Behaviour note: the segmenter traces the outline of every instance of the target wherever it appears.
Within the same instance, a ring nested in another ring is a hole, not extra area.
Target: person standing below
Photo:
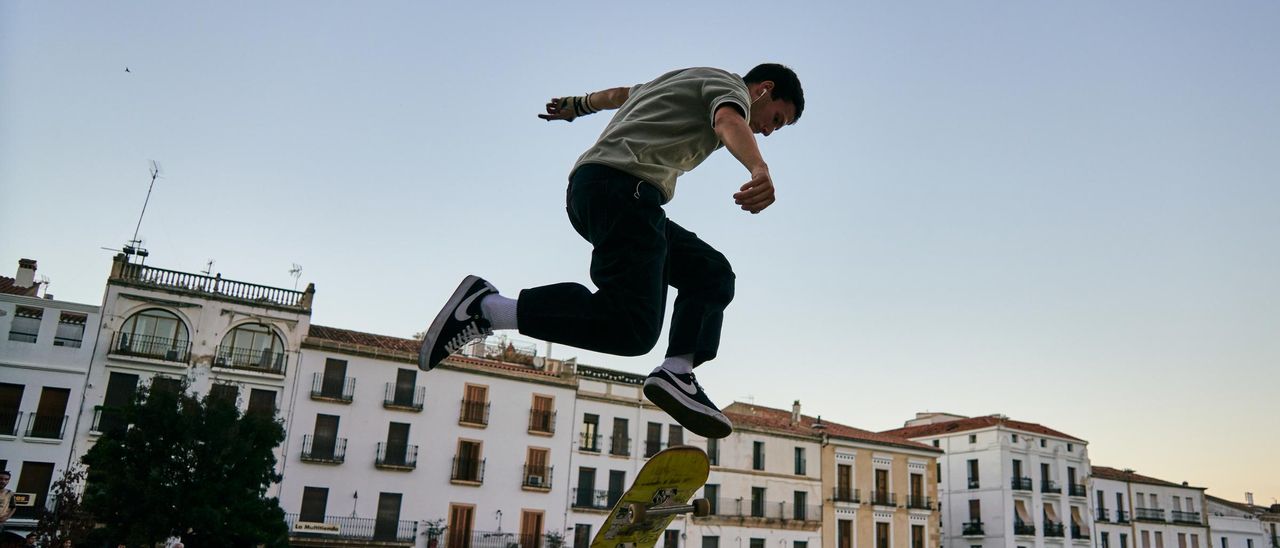
[[[689,68],[672,71],[644,84],[549,100],[541,119],[569,121],[604,110],[618,109],[595,144],[577,160],[569,176],[567,211],[572,227],[593,246],[589,275],[598,289],[594,292],[577,283],[561,283],[522,290],[515,300],[500,294],[494,286],[479,276],[466,276],[427,329],[419,352],[419,367],[429,371],[451,354],[497,330],[512,329],[537,339],[615,355],[638,356],[649,352],[657,342],[664,318],[667,286],[677,289],[665,360],[645,379],[644,395],[691,432],[709,438],[724,438],[732,432],[732,424],[705,394],[692,370],[717,355],[724,310],[734,296],[735,275],[726,257],[689,231],[668,219],[662,207],[675,196],[676,180],[723,146],[745,167],[750,177],[732,196],[739,208],[756,215],[775,202],[774,182],[755,140],[796,122],[805,108],[799,77],[788,67],[770,63],[757,66],[742,77],[717,68]]]
[[[3,530],[5,524],[14,515],[16,508],[14,501],[14,492],[7,487],[11,479],[11,474],[8,470],[0,471],[0,530]]]

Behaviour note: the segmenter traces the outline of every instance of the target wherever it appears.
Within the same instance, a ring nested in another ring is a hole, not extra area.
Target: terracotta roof
[[[16,279],[11,277],[0,276],[0,293],[35,297],[38,296],[39,284],[34,284],[30,287],[26,288],[16,286]]]
[[[1249,514],[1263,513],[1267,512],[1267,508],[1245,503],[1231,501],[1210,495],[1206,493],[1205,496],[1207,500],[1230,507]]]
[[[806,415],[801,415],[799,424],[792,424],[790,411],[739,402],[735,402],[722,410],[735,425],[753,427],[805,436],[819,436],[826,432],[828,436],[869,443],[941,453],[942,450],[898,436],[877,433],[825,420],[821,420],[822,427],[814,429],[814,425],[819,423],[819,419]]]
[[[1132,471],[1128,471],[1104,466],[1093,465],[1091,468],[1092,477],[1134,483],[1138,483],[1162,486],[1204,490],[1205,488],[1190,486],[1150,477],[1142,475]]]
[[[308,339],[319,339],[360,346],[399,354],[399,358],[409,359],[415,362],[420,346],[420,340],[381,335],[325,326],[312,325],[308,334]],[[484,359],[453,355],[445,363],[477,365],[489,368],[557,378],[557,374],[528,366]]]
[[[900,428],[881,432],[881,434],[891,435],[913,439],[967,431],[983,429],[999,425],[1006,428],[1028,433],[1054,437],[1086,443],[1085,441],[1075,437],[1046,427],[1039,424],[1019,421],[993,415],[946,421],[924,425]]]

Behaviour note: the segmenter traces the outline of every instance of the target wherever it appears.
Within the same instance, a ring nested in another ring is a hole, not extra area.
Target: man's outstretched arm
[[[575,118],[603,110],[610,110],[619,108],[629,97],[630,88],[622,87],[618,87],[590,93],[584,96],[558,97],[550,99],[546,105],[546,114],[539,114],[538,117],[548,121],[561,120],[572,122]]]
[[[775,202],[775,191],[768,167],[763,158],[754,135],[743,114],[737,107],[730,105],[723,105],[715,113],[714,131],[725,146],[741,164],[749,170],[751,179],[733,195],[735,202],[744,210],[756,214]]]

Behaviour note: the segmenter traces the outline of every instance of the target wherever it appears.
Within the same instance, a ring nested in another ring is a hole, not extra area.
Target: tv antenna
[[[215,259],[209,259],[207,262],[206,269],[201,272],[207,276],[212,275],[213,266],[215,263]]]
[[[161,169],[158,163],[151,159],[150,164],[149,173],[151,177],[150,183],[144,204],[137,223],[132,239],[127,242],[122,251],[129,256],[135,255],[142,260],[139,262],[144,262],[149,253],[142,246],[142,242],[138,237],[141,223],[145,215],[145,212],[156,181],[161,173]]]
[[[294,285],[293,289],[296,291],[297,287],[302,271],[302,266],[296,263],[292,263],[290,270],[288,271],[290,276],[294,278]]]

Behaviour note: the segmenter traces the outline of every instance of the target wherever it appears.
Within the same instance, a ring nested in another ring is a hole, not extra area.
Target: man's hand
[[[767,166],[753,170],[751,180],[742,186],[739,191],[733,195],[735,201],[743,210],[756,214],[763,210],[776,201],[773,183]]]
[[[571,123],[578,115],[573,108],[572,102],[567,98],[551,98],[546,105],[546,114],[539,114],[538,117],[547,121],[558,120],[564,120]]]

